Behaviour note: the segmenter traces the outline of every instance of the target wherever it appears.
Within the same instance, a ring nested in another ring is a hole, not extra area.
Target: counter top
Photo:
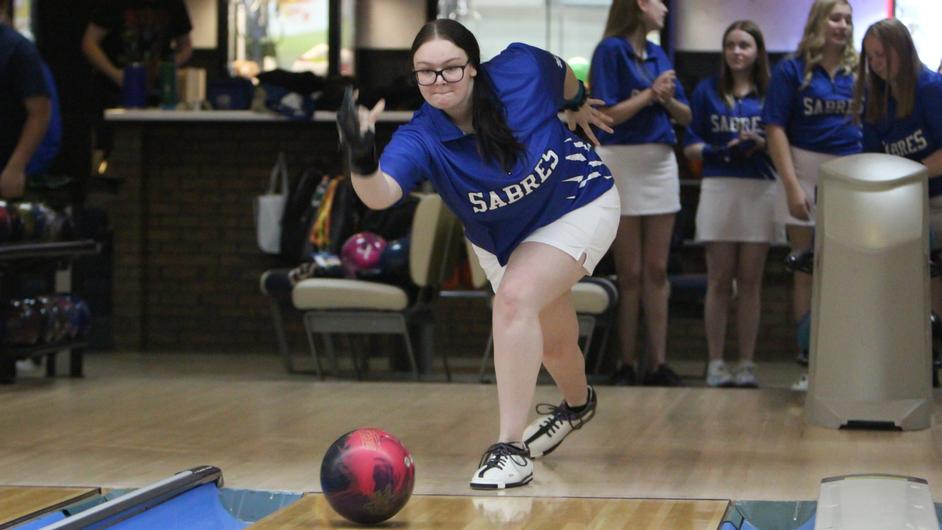
[[[105,114],[106,121],[121,122],[289,122],[293,122],[278,114],[271,112],[255,112],[247,110],[168,110],[156,109],[106,109]],[[395,122],[404,123],[411,119],[413,111],[386,111],[380,115],[378,121],[383,122]],[[336,111],[315,111],[313,122],[334,122],[336,118]]]

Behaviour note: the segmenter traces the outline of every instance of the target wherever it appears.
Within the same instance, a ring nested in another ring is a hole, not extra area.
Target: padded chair
[[[601,336],[602,342],[599,349],[599,359],[601,359],[607,347],[614,311],[617,306],[618,292],[614,284],[606,278],[586,277],[572,287],[572,301],[577,314],[580,340],[584,340],[582,347],[583,353],[588,354],[597,325],[602,322],[605,326]],[[476,256],[470,242],[465,239],[473,285],[477,288],[490,290],[485,273]],[[490,334],[482,358],[479,374],[480,383],[487,382],[487,371],[493,352],[493,335]]]
[[[407,292],[398,286],[352,279],[318,278],[306,279],[296,284],[291,293],[291,299],[295,308],[303,312],[303,320],[311,354],[314,360],[318,377],[323,379],[319,354],[315,344],[315,335],[322,335],[329,355],[333,359],[332,334],[394,334],[402,337],[413,376],[418,380],[419,374],[409,330],[410,325],[420,325],[426,346],[430,343],[433,316],[429,308],[441,285],[446,271],[448,250],[456,222],[453,216],[444,206],[438,194],[421,195],[414,215],[410,237],[409,264],[411,279],[420,290],[411,302]],[[451,379],[447,358],[442,357],[447,379]],[[354,356],[354,366],[359,378],[360,372],[358,362]]]

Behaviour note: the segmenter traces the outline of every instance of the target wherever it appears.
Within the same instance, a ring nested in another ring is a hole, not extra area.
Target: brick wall
[[[115,229],[114,338],[118,349],[145,351],[275,352],[275,344],[267,299],[258,292],[259,274],[281,264],[257,250],[252,213],[252,198],[266,189],[272,164],[279,150],[285,150],[292,175],[313,164],[332,172],[337,172],[336,132],[333,123],[118,123],[116,127],[116,143],[108,172],[124,180],[119,199],[109,211]],[[758,353],[759,360],[784,359],[792,357],[793,326],[788,315],[787,276],[781,264],[783,252],[775,249],[769,259]],[[450,356],[479,356],[487,339],[489,316],[487,305],[478,300],[457,299],[439,302],[436,318],[448,326],[437,326],[436,348],[446,348]],[[703,358],[705,349],[700,306],[688,304],[672,308],[669,349],[674,358]],[[298,318],[290,318],[287,324],[288,340],[295,352],[305,351],[306,345]],[[703,271],[702,248],[684,248],[683,265],[687,272]],[[735,352],[735,333],[731,326],[728,351]],[[381,141],[389,135],[393,127],[386,125],[379,132]]]

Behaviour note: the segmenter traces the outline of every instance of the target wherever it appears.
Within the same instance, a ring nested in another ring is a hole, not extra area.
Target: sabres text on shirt
[[[725,115],[711,114],[711,128],[713,133],[721,133],[728,132],[737,133],[742,131],[753,132],[759,129],[761,118],[760,116],[729,116]]]
[[[851,109],[851,99],[830,100],[818,99],[819,98],[803,97],[804,116],[812,116],[830,114],[848,114]]]
[[[928,147],[928,143],[924,136],[922,129],[919,129],[903,139],[893,142],[883,142],[883,146],[886,153],[893,155],[904,157],[920,152]]]
[[[559,161],[559,156],[551,149],[544,153],[531,174],[517,183],[506,186],[499,190],[494,190],[487,192],[468,192],[468,198],[473,208],[473,213],[480,213],[498,209],[513,203],[536,190],[552,173]]]

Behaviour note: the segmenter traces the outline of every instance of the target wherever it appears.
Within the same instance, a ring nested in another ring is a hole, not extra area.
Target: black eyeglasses
[[[417,84],[422,86],[434,85],[440,75],[446,83],[453,83],[463,80],[465,68],[470,64],[470,61],[463,65],[447,67],[439,70],[428,69],[414,70],[413,71]]]

